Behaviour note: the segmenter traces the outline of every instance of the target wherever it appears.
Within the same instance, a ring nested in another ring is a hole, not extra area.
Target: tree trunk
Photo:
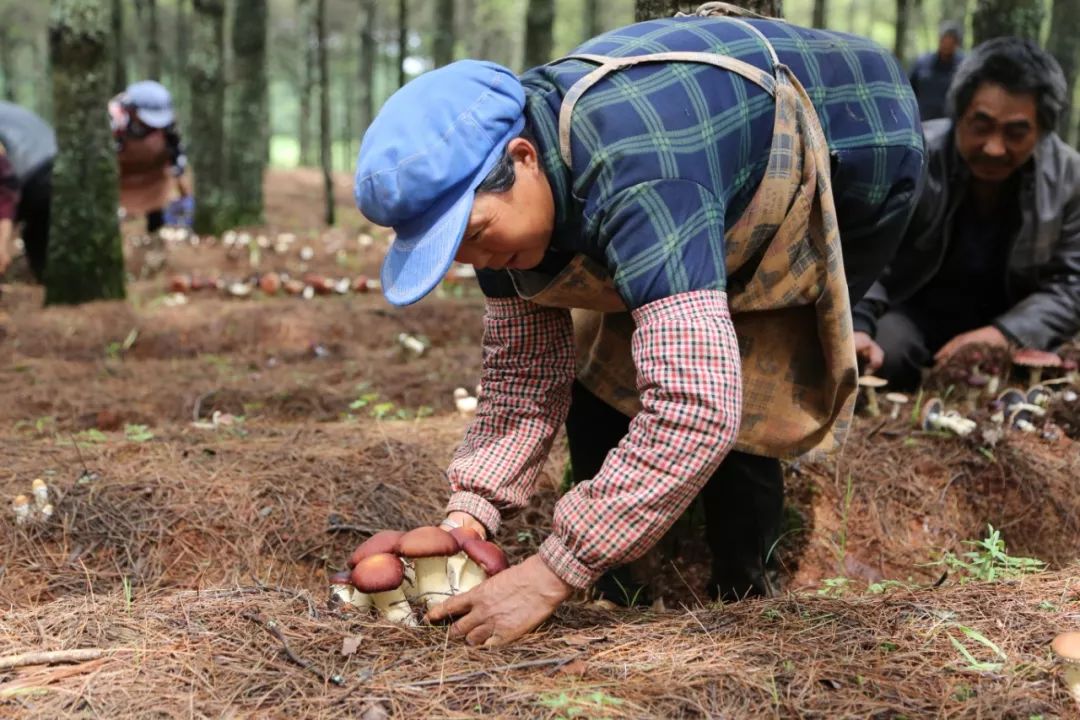
[[[1065,75],[1067,85],[1066,106],[1059,119],[1058,132],[1066,141],[1070,141],[1072,134],[1072,98],[1076,79],[1078,62],[1080,58],[1080,0],[1053,0],[1051,28],[1047,44],[1047,48],[1059,62]]]
[[[978,0],[972,19],[973,41],[975,45],[996,37],[1012,35],[1030,39],[1038,42],[1044,12],[1042,0]]]
[[[231,205],[230,224],[243,225],[255,225],[263,222],[263,177],[267,152],[267,131],[268,119],[266,50],[268,11],[267,0],[236,0],[236,12],[232,30],[233,66],[235,70],[228,137],[228,147],[230,160],[228,179],[228,199]]]
[[[645,20],[672,17],[678,12],[693,13],[701,3],[699,0],[688,2],[684,0],[635,0],[635,21],[640,22]],[[758,14],[768,17],[782,17],[782,0],[729,0],[730,4],[738,6]]]
[[[4,82],[4,88],[3,99],[11,103],[16,103],[16,93],[15,44],[9,32],[10,27],[0,27],[0,72],[3,76]]]
[[[437,4],[433,42],[433,58],[435,67],[440,67],[453,62],[455,43],[456,39],[454,18],[455,10],[455,0],[438,0]]]
[[[826,0],[814,0],[812,22],[812,26],[816,28],[825,28],[827,24],[827,5]]]
[[[186,11],[189,0],[177,0],[176,11],[175,57],[173,79],[173,95],[178,117],[181,119],[181,128],[189,127],[190,111],[188,84],[183,80],[186,80],[186,60],[190,43],[189,36],[189,24],[188,15]]]
[[[125,297],[123,251],[117,219],[118,177],[113,140],[102,105],[110,90],[109,48],[110,44],[109,6],[105,0],[53,0],[49,32],[56,134],[58,152],[53,169],[50,235],[44,279],[46,304],[75,304],[92,300]]]
[[[376,66],[376,44],[374,35],[376,19],[376,0],[362,0],[362,13],[360,23],[359,81],[360,87],[360,133],[364,132],[373,120],[374,114],[374,81]]]
[[[191,83],[191,97],[199,100],[199,110],[192,113],[191,136],[196,140],[192,145],[191,158],[195,176],[196,203],[193,228],[199,234],[215,234],[224,229],[226,178],[226,164],[224,149],[224,0],[193,0],[193,46],[188,57],[188,71]]]
[[[906,58],[906,51],[911,14],[910,0],[896,0],[896,10],[894,52],[895,57],[903,64]]]
[[[584,39],[588,40],[602,33],[600,17],[600,0],[585,0],[584,7]]]
[[[311,140],[312,98],[314,92],[316,72],[316,59],[314,50],[313,29],[314,13],[311,4],[313,0],[297,0],[297,10],[300,39],[299,45],[302,53],[301,61],[303,69],[300,92],[298,127],[299,161],[302,166],[314,165],[313,158],[314,154]]]
[[[160,80],[162,76],[161,72],[162,56],[159,35],[157,0],[145,0],[147,7],[146,25],[142,30],[146,35],[147,40],[146,53],[146,77],[155,80]]]
[[[529,68],[539,66],[548,62],[551,58],[553,42],[553,30],[555,14],[555,5],[554,0],[529,0],[527,9],[524,60],[525,67]]]
[[[112,94],[121,93],[127,85],[126,64],[125,66],[126,54],[124,31],[124,9],[123,0],[111,0],[111,47],[112,73]]]
[[[405,64],[408,53],[408,13],[407,0],[399,0],[398,5],[398,87],[402,87],[407,82],[407,76]]]
[[[320,126],[320,157],[324,182],[325,202],[325,223],[329,226],[335,225],[334,191],[333,182],[332,135],[330,119],[330,89],[331,85],[326,38],[326,14],[325,10],[326,0],[317,0],[317,47],[319,74],[320,100],[319,122]]]

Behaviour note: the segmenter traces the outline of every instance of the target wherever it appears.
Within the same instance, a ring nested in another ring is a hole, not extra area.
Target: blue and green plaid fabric
[[[571,253],[584,253],[605,264],[630,310],[684,291],[725,288],[724,233],[749,202],[768,165],[774,118],[774,99],[756,85],[729,71],[702,64],[660,63],[635,66],[610,74],[580,98],[571,121],[573,168],[567,169],[559,156],[558,115],[566,91],[597,65],[577,59],[564,59],[526,72],[521,78],[526,91],[528,127],[538,144],[556,202],[556,225],[552,250],[542,269],[554,269]],[[884,228],[898,235],[908,216],[909,197],[897,209],[897,186],[915,186],[922,169],[922,138],[915,99],[901,67],[887,52],[867,39],[841,33],[807,29],[776,21],[749,21],[773,43],[778,55],[805,86],[816,107],[833,155],[833,178],[840,229],[872,241],[889,218],[901,228]],[[672,51],[694,51],[726,54],[767,70],[772,62],[762,41],[741,24],[720,18],[677,18],[638,23],[601,35],[573,52],[625,56]],[[490,296],[514,294],[505,272],[481,272],[481,284]]]

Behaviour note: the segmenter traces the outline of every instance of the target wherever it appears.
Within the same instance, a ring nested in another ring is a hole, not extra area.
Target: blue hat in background
[[[397,235],[386,255],[381,274],[383,292],[388,301],[398,306],[414,303],[430,292],[447,272],[461,242],[473,204],[476,189],[502,156],[509,141],[520,134],[524,125],[524,91],[513,71],[493,63],[465,59],[426,73],[408,83],[389,98],[365,134],[359,151],[354,191],[357,205],[363,215],[376,224],[393,227]]]
[[[140,121],[150,127],[158,129],[167,127],[173,123],[175,118],[170,94],[166,88],[158,82],[149,80],[132,83],[125,91],[126,103],[134,108]]]

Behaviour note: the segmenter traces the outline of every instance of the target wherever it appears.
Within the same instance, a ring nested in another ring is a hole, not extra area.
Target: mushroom
[[[404,580],[403,566],[399,557],[389,553],[380,553],[364,558],[352,569],[350,577],[355,588],[361,592],[369,595],[372,603],[382,617],[391,622],[408,626],[418,625],[401,586]]]
[[[902,406],[906,404],[909,400],[905,394],[894,392],[890,392],[885,395],[885,399],[891,406],[890,419],[894,420],[898,419]]]
[[[286,293],[292,296],[299,296],[305,291],[306,287],[304,283],[300,280],[295,278],[289,278],[283,283],[283,287]]]
[[[463,548],[465,542],[472,540],[482,540],[481,534],[469,527],[456,527],[449,531],[459,545],[459,552],[447,559],[447,577],[453,594],[458,594],[461,576],[465,566],[469,559]]]
[[[253,291],[252,285],[244,282],[233,282],[228,285],[226,289],[229,295],[236,298],[245,298],[250,296]]]
[[[1026,404],[1018,404],[1008,415],[1008,427],[1028,433],[1034,432],[1036,428],[1032,421],[1035,416]]]
[[[417,338],[407,333],[403,332],[397,336],[398,343],[411,352],[418,356],[422,355],[427,348],[423,342]]]
[[[475,412],[478,404],[478,398],[470,396],[467,390],[463,387],[459,387],[454,390],[453,397],[454,395],[455,405],[459,413],[463,415],[469,415]]]
[[[377,554],[397,552],[397,543],[405,533],[394,530],[384,530],[374,534],[355,549],[348,559],[347,564],[351,568],[367,557]]]
[[[489,577],[505,570],[508,566],[506,557],[502,550],[494,543],[483,540],[469,540],[464,543],[463,548],[469,559],[465,564],[458,583],[458,592],[465,593],[477,586]]]
[[[12,504],[12,509],[15,516],[15,521],[18,526],[24,524],[29,520],[30,514],[30,500],[25,494],[20,494],[15,497]]]
[[[40,512],[42,520],[47,521],[53,516],[54,512],[54,507],[50,502],[40,508]]]
[[[356,293],[367,293],[369,289],[368,283],[370,282],[366,275],[359,275],[352,281],[352,290]]]
[[[1047,388],[1042,385],[1033,385],[1027,390],[1026,397],[1026,403],[1041,407],[1045,407],[1049,404],[1052,397],[1051,393]]]
[[[991,417],[992,421],[999,424],[1003,423],[1007,415],[1010,414],[1014,407],[1018,404],[1027,402],[1025,395],[1018,390],[1009,388],[996,397],[992,405],[995,411]]]
[[[858,386],[865,389],[867,397],[867,411],[870,416],[875,417],[880,416],[880,410],[877,395],[877,390],[887,385],[887,381],[881,378],[868,375],[859,377]]]
[[[400,538],[397,548],[402,557],[411,560],[414,566],[416,579],[414,596],[429,609],[449,597],[453,592],[448,578],[447,563],[448,558],[458,553],[460,549],[458,542],[450,533],[437,527],[428,526],[415,529],[406,533]]]
[[[1012,360],[1015,365],[1028,368],[1029,374],[1029,385],[1035,385],[1039,383],[1044,369],[1061,367],[1062,359],[1057,354],[1029,348],[1023,348],[1013,353]]]
[[[35,478],[32,483],[32,492],[34,499],[34,503],[39,511],[49,504],[49,493],[48,488],[44,481],[40,478]]]
[[[943,402],[938,398],[930,398],[923,407],[920,420],[920,427],[925,431],[938,430],[948,430],[959,436],[965,436],[971,433],[976,427],[976,423],[952,411],[945,413]]]
[[[261,291],[267,295],[275,295],[281,289],[282,283],[281,278],[276,272],[266,272],[259,279],[259,286]]]
[[[362,610],[371,608],[371,600],[370,596],[355,589],[352,584],[350,571],[342,571],[330,576],[330,597],[327,605],[332,609],[343,606],[350,606]]]
[[[183,274],[172,276],[169,280],[169,291],[175,293],[186,293],[192,290],[192,280],[191,276]]]
[[[1076,703],[1080,707],[1080,632],[1073,631],[1060,634],[1053,640],[1051,647],[1053,652],[1063,667],[1063,677],[1065,684]]]

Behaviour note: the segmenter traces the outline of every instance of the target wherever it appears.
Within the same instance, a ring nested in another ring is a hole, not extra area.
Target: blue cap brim
[[[170,110],[154,110],[138,109],[137,113],[139,120],[148,126],[157,129],[165,128],[174,122],[174,113]]]
[[[463,190],[447,194],[447,198],[410,223],[393,228],[397,235],[387,252],[381,271],[381,283],[384,296],[392,305],[403,306],[417,302],[429,293],[446,275],[461,244],[475,198],[475,191],[503,155],[508,142],[521,133],[525,122],[522,116],[514,125],[502,140],[497,143],[478,171],[468,183],[462,183]]]

